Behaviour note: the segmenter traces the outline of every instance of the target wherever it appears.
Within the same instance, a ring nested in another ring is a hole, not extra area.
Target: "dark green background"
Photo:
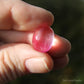
[[[55,18],[54,24],[52,26],[53,30],[54,28],[55,33],[62,36],[66,38],[71,42],[72,46],[71,53],[70,51],[69,56],[70,60],[68,66],[60,70],[53,71],[49,73],[43,74],[34,74],[25,76],[18,79],[10,83],[7,84],[84,84],[84,0],[23,0],[33,5],[39,6],[44,8],[50,11],[54,14]]]

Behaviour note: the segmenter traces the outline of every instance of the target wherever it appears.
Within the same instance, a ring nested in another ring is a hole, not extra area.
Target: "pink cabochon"
[[[42,25],[38,28],[37,28],[33,35],[32,44],[34,48],[35,49],[41,52],[45,52],[49,51],[52,45],[54,37],[54,33],[52,29],[47,25]]]

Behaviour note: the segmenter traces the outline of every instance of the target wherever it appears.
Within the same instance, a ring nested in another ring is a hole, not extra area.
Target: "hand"
[[[53,69],[58,69],[62,68],[66,65],[67,65],[69,59],[68,58],[68,53],[70,50],[70,45],[69,41],[57,35],[55,35],[55,42],[54,46],[52,46],[51,50],[47,53],[42,53],[35,50],[32,46],[32,39],[33,31],[41,24],[46,23],[50,26],[52,25],[54,18],[52,14],[46,10],[39,7],[38,7],[31,5],[19,0],[0,0],[0,84],[1,84],[8,81],[15,79],[19,76],[20,76],[31,73],[45,73],[50,71]]]

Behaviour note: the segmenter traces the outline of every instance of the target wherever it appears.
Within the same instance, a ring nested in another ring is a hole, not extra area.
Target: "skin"
[[[31,5],[20,0],[0,0],[0,84],[2,84],[9,81],[13,80],[20,76],[27,74],[34,73],[46,73],[54,69],[58,69],[62,68],[67,65],[69,60],[68,55],[69,52],[71,47],[70,42],[64,38],[57,35],[55,35],[54,39],[56,39],[53,46],[52,47],[49,52],[45,53],[39,52],[35,50],[32,46],[32,41],[33,31],[35,31],[38,26],[45,23],[50,26],[51,26],[54,20],[52,13],[42,8]]]

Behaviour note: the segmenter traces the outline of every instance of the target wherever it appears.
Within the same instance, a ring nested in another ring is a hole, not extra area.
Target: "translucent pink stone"
[[[37,50],[41,52],[45,52],[49,51],[50,47],[51,48],[54,36],[54,32],[53,31],[50,27],[46,25],[43,25],[38,28],[37,29],[34,33],[32,43],[33,47]]]

